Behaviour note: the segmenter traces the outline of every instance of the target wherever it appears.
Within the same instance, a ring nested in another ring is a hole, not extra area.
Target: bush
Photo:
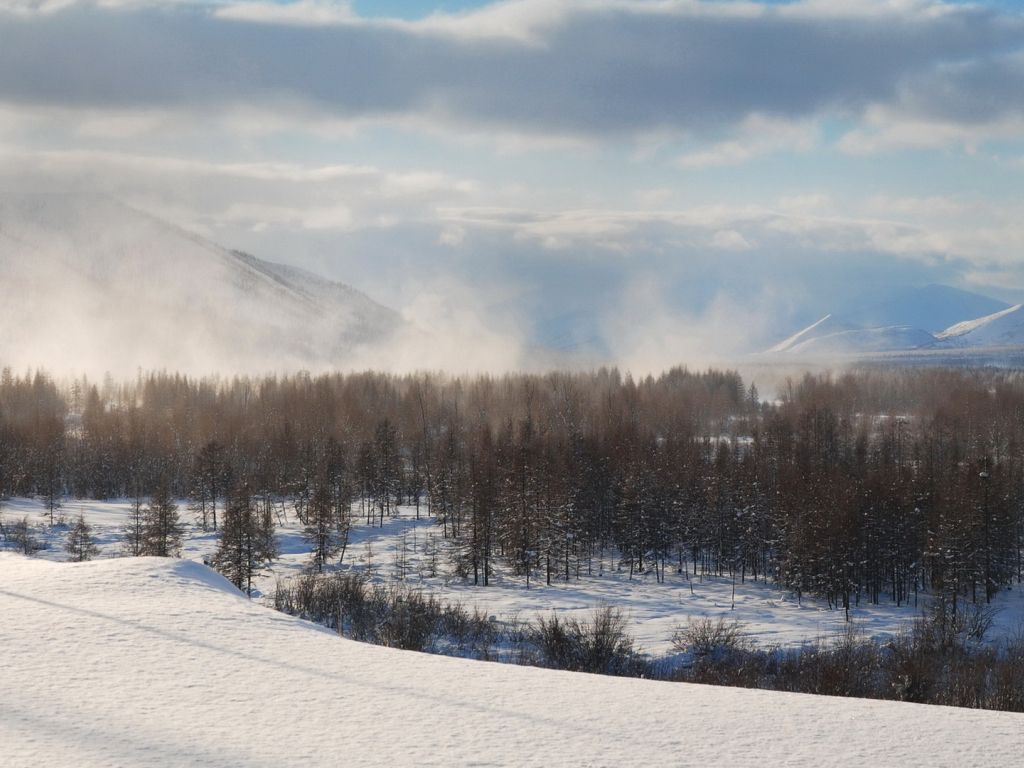
[[[602,606],[594,611],[590,621],[581,621],[575,618],[560,619],[556,613],[549,618],[540,617],[532,638],[539,651],[541,662],[544,666],[558,669],[615,675],[629,675],[642,676],[647,664],[633,650],[633,641],[626,629],[626,621],[620,609],[610,606]]]
[[[717,660],[733,656],[738,652],[749,649],[749,645],[740,623],[734,620],[728,621],[721,617],[713,620],[708,616],[689,620],[687,624],[678,628],[672,638],[672,646],[679,652],[691,654],[695,660]]]

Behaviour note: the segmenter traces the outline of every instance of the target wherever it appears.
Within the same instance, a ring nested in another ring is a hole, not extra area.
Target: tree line
[[[197,380],[169,373],[140,374],[133,382],[56,382],[42,373],[0,373],[0,495],[40,495],[52,510],[63,496],[136,499],[136,510],[152,510],[185,498],[199,526],[219,531],[234,583],[246,589],[258,564],[274,558],[273,522],[294,509],[304,524],[315,571],[341,560],[353,516],[380,526],[403,505],[435,518],[462,575],[486,587],[499,561],[528,579],[567,581],[614,567],[663,579],[669,570],[697,579],[705,574],[774,581],[798,593],[820,595],[845,610],[860,602],[913,602],[922,591],[975,601],[988,600],[1021,577],[1024,540],[1024,379],[1014,371],[934,369],[866,369],[787,380],[768,402],[735,371],[672,371],[638,380],[610,368],[592,372],[465,378],[431,374],[401,376],[373,373]]]

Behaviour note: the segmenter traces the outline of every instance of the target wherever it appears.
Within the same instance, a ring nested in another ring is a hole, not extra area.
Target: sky
[[[1018,2],[937,2],[930,0],[517,0],[232,2],[176,0],[0,0],[0,188],[101,191],[234,249],[305,267],[364,289],[380,302],[400,309],[441,303],[522,333],[529,342],[568,349],[596,347],[635,362],[699,357],[766,346],[820,315],[891,285],[950,284],[1013,301],[1024,297],[1024,16]]]

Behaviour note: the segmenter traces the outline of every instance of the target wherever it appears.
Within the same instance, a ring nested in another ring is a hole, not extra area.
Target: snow
[[[495,560],[495,573],[488,587],[478,586],[452,575],[448,546],[433,518],[416,519],[413,507],[402,507],[398,517],[386,519],[383,528],[366,524],[357,507],[342,569],[366,572],[378,583],[401,579],[407,586],[428,591],[447,602],[460,602],[468,608],[477,607],[500,620],[530,620],[552,611],[584,618],[603,603],[621,608],[638,649],[655,657],[672,653],[671,637],[676,629],[694,618],[706,616],[738,621],[749,638],[761,647],[792,647],[810,642],[829,641],[847,631],[844,611],[829,609],[825,601],[804,596],[799,602],[795,595],[773,585],[748,580],[735,584],[735,608],[731,578],[693,573],[688,562],[686,574],[678,574],[670,562],[663,584],[656,581],[653,571],[631,577],[627,570],[618,570],[611,553],[594,557],[589,569],[583,560],[579,578],[555,574],[551,587],[545,584],[542,573],[535,573],[527,589],[526,580]],[[268,599],[278,579],[289,579],[303,572],[309,563],[309,550],[294,512],[286,510],[278,530],[281,558],[255,580],[256,599]],[[80,513],[93,527],[104,559],[121,555],[122,530],[130,510],[130,502],[68,501],[60,511],[72,522]],[[898,607],[889,601],[873,607],[865,601],[850,610],[853,623],[865,636],[882,639],[900,632],[918,615],[924,604]],[[39,501],[28,499],[5,500],[0,515],[11,521],[26,516],[40,526],[36,533],[50,546],[35,557],[50,560],[67,559],[63,548],[66,528],[48,529],[44,524],[45,509]],[[1024,589],[1003,592],[994,603],[997,613],[991,637],[995,641],[1024,627]],[[216,534],[189,526],[182,556],[198,562],[209,561],[217,548]],[[437,548],[438,573],[431,575],[429,549]],[[185,502],[180,502],[179,511],[184,521],[190,518]],[[403,570],[395,560],[403,552],[406,564]]]
[[[854,355],[933,347],[937,339],[926,331],[910,326],[859,327],[829,314],[766,351],[766,354],[784,354],[790,356],[826,355]]]
[[[781,342],[766,351],[770,354],[787,352],[799,344],[822,335],[826,335],[844,330],[852,329],[853,327],[841,321],[836,320],[832,314],[828,314],[820,319]]]
[[[0,647],[4,652],[0,671],[0,753],[6,768],[53,765],[97,766],[358,764],[363,766],[434,765],[708,765],[712,764],[898,766],[1013,765],[1024,749],[1024,719],[1021,715],[593,676],[430,656],[355,643],[244,599],[216,574],[194,562],[140,558],[109,559],[80,564],[59,564],[0,553]]]
[[[887,327],[847,330],[807,339],[793,346],[788,352],[796,355],[819,354],[861,354],[925,348],[932,346],[936,343],[935,337],[923,330],[906,326]]]
[[[138,370],[170,369],[204,375],[225,370],[242,373],[333,368],[352,359],[354,352],[384,344],[401,325],[400,315],[346,286],[224,249],[210,241],[98,194],[0,194],[0,358],[15,370],[41,366],[67,371],[134,376]]]
[[[1024,315],[1021,311],[1024,306],[1019,304],[1006,309],[977,319],[955,324],[938,335],[938,339],[960,345],[983,346],[1019,343],[1024,342]]]
[[[920,288],[898,288],[883,291],[881,300],[866,302],[866,297],[859,297],[836,313],[831,313],[767,350],[764,354],[808,355],[872,355],[882,353],[927,351],[939,354],[953,352],[964,346],[1010,346],[1024,343],[1024,313],[1019,312],[1021,305],[1009,307],[1003,302],[981,295],[942,285],[930,285]]]

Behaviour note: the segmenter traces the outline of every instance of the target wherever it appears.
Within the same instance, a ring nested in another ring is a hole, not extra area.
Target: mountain
[[[233,251],[106,197],[74,195],[13,195],[0,198],[0,362],[17,367],[42,366],[54,369],[130,373],[138,369],[169,368],[192,373],[265,371],[341,367],[367,349],[386,342],[402,325],[398,315],[351,287],[299,270]]]
[[[1009,308],[1007,303],[984,295],[944,285],[932,284],[921,287],[898,287],[881,290],[878,295],[858,296],[837,312],[846,322],[861,328],[872,328],[902,326],[917,328],[936,334],[954,324],[966,319],[982,317]]]
[[[892,351],[925,349],[936,346],[937,340],[933,335],[920,329],[909,326],[891,326],[864,328],[829,314],[766,351],[766,354],[807,357],[850,356],[883,353]]]
[[[930,285],[920,288],[897,288],[869,300],[864,297],[846,305],[841,313],[829,314],[767,350],[765,354],[808,357],[865,356],[902,352],[917,353],[925,351],[937,355],[967,346],[974,347],[1024,345],[1024,316],[1004,302],[971,292],[942,285]]]
[[[783,341],[769,349],[767,353],[787,353],[818,338],[827,337],[839,333],[856,330],[856,326],[837,318],[830,313],[809,326],[797,332]]]
[[[0,552],[0,640],[4,652],[0,671],[0,737],[5,768],[36,766],[279,766],[325,764],[369,766],[747,765],[950,766],[973,754],[977,765],[1017,764],[1024,742],[1020,714],[611,677],[445,657],[359,643],[246,599],[222,577],[199,563],[168,558],[112,558],[77,564],[57,564]],[[836,724],[855,724],[837,737]]]
[[[893,326],[889,327],[845,330],[823,335],[817,335],[799,342],[787,350],[789,354],[804,356],[859,355],[897,351],[926,349],[936,346],[936,338],[923,330],[907,326]]]
[[[954,324],[938,335],[939,339],[947,344],[958,347],[999,347],[1024,345],[1024,305],[1019,304],[980,318]]]

